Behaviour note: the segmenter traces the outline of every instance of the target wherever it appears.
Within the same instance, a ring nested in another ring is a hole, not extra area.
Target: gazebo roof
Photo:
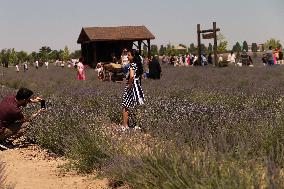
[[[177,46],[173,49],[178,50],[184,50],[188,49],[180,45]]]
[[[154,35],[144,26],[120,26],[118,27],[83,27],[79,36],[77,43],[91,42],[96,41],[134,41],[151,39],[155,39]]]

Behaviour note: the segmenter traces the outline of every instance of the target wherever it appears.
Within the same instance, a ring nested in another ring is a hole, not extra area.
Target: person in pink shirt
[[[79,62],[77,65],[77,79],[80,80],[86,80],[85,72],[84,68],[85,68],[82,62],[82,57],[81,59],[80,57]]]

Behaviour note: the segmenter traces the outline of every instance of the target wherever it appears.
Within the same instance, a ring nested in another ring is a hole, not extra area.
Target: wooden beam
[[[213,22],[213,28],[214,42],[214,48],[213,46],[214,54],[214,65],[217,66],[218,66],[218,62],[217,51],[217,33],[216,22]]]
[[[143,40],[142,42],[147,48],[148,46]]]
[[[201,37],[200,34],[201,36],[200,29],[200,24],[197,24],[197,35],[198,49],[198,60],[201,64]]]
[[[147,52],[149,60],[151,57],[151,50],[150,43],[150,39],[148,39],[147,42],[148,46],[147,44],[148,50],[148,52]]]
[[[133,45],[137,47],[135,48],[138,48],[138,44],[137,46],[133,41]]]
[[[200,31],[200,33],[204,33],[213,32],[215,30],[213,29],[207,29],[209,30],[204,30]],[[216,31],[220,31],[220,29],[218,28],[216,28]]]
[[[203,39],[213,39],[214,37],[214,33],[209,33],[205,34],[202,34]]]
[[[141,45],[142,47],[141,43],[143,42],[139,41],[138,42],[138,47],[140,56],[141,54]]]

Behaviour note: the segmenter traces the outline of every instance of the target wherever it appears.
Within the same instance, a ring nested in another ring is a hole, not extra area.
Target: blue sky
[[[133,25],[145,25],[157,38],[152,42],[159,45],[170,43],[174,45],[181,43],[188,45],[191,43],[196,43],[196,24],[201,23],[201,29],[211,29],[213,20],[217,22],[217,27],[220,27],[222,33],[231,46],[237,41],[242,42],[245,40],[250,44],[253,42],[262,43],[271,38],[279,39],[284,46],[284,0],[119,0],[46,0],[11,0],[7,1],[1,0],[0,9],[0,49],[7,48],[14,48],[17,50],[36,51],[42,46],[49,46],[53,49],[60,49],[67,45],[71,50],[80,49],[80,45],[76,43],[80,31],[83,26],[110,26]],[[205,43],[211,42],[206,39]]]

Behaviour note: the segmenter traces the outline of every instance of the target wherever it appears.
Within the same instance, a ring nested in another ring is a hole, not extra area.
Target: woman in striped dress
[[[141,87],[141,77],[143,73],[143,66],[140,58],[137,52],[132,51],[128,51],[128,58],[130,66],[129,66],[127,75],[126,76],[127,81],[123,96],[122,106],[123,108],[122,115],[123,113],[123,121],[122,130],[129,129],[128,124],[129,108],[137,107],[137,105],[141,105],[144,104],[144,96],[143,91]]]

